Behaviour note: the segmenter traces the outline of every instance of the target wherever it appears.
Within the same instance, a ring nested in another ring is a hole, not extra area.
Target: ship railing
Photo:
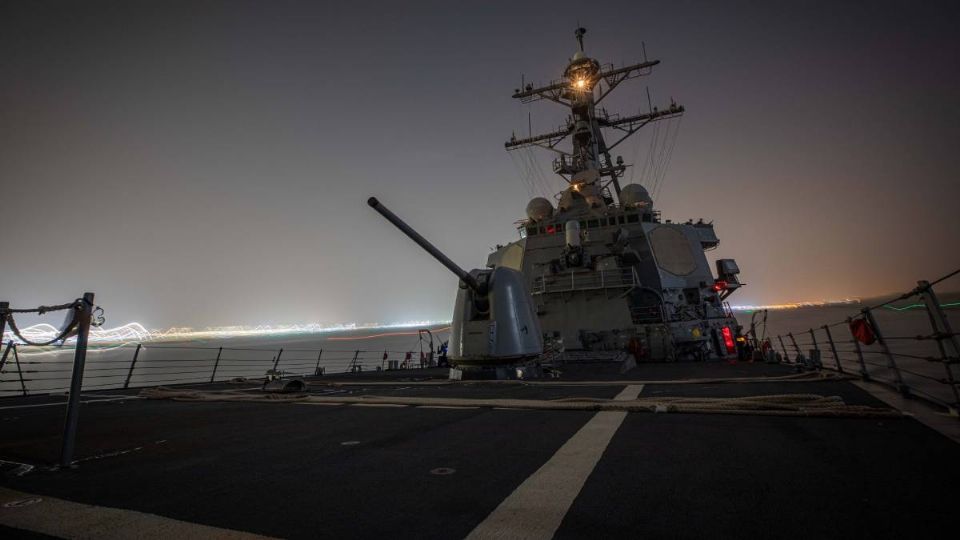
[[[162,342],[115,344],[90,343],[88,339],[91,327],[103,322],[94,303],[94,293],[85,293],[82,298],[66,304],[28,309],[12,309],[7,302],[0,302],[0,337],[4,337],[8,323],[11,333],[0,355],[0,396],[32,396],[66,392],[68,396],[59,463],[61,467],[72,467],[82,395],[83,391],[174,385],[206,385],[217,382],[260,383],[277,374],[284,376],[319,376],[327,373],[398,369],[415,369],[433,367],[436,359],[433,349],[433,340],[424,340],[422,330],[417,332],[417,347],[404,350],[392,350],[220,347],[184,345]],[[55,339],[39,343],[30,332],[21,332],[14,318],[19,313],[44,313],[63,310],[68,312],[68,320]],[[57,346],[52,343],[65,341],[74,331],[78,335],[73,346]]]
[[[953,417],[960,418],[960,373],[956,370],[960,360],[960,336],[949,317],[960,309],[956,292],[948,299],[941,298],[934,286],[942,290],[949,285],[952,291],[960,290],[960,269],[931,282],[920,280],[915,288],[887,301],[852,312],[840,320],[805,329],[799,329],[770,337],[765,343],[754,343],[762,349],[768,347],[785,362],[801,369],[825,369],[883,385],[907,397],[920,399],[940,408]]]
[[[576,291],[613,289],[630,289],[638,286],[639,282],[636,274],[631,267],[590,271],[571,271],[552,274],[545,274],[535,277],[530,292],[535,295],[550,294],[557,294]]]
[[[119,344],[89,344],[86,349],[86,363],[83,371],[82,390],[121,389],[167,385],[220,383],[224,382],[261,381],[269,370],[281,372],[284,377],[320,376],[330,374],[428,368],[435,366],[440,357],[425,344],[422,350],[417,346],[409,349],[379,349],[201,346],[159,342]],[[69,391],[74,361],[75,346],[39,347],[8,340],[0,354],[0,397],[38,395]]]

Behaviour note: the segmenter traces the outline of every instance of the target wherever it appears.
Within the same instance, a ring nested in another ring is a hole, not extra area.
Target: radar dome
[[[627,208],[634,208],[638,207],[645,208],[652,208],[653,202],[651,197],[646,189],[642,185],[636,184],[628,184],[621,189],[620,196],[620,200],[623,206]]]
[[[553,215],[553,207],[549,200],[542,197],[536,197],[529,202],[526,208],[526,213],[529,219],[533,221],[538,222],[550,217]]]

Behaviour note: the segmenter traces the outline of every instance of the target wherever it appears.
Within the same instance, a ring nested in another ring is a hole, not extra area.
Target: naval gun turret
[[[459,278],[460,282],[451,324],[450,357],[451,365],[460,370],[477,371],[526,363],[541,355],[543,351],[541,330],[530,293],[521,272],[504,266],[491,269],[476,269],[466,272],[376,199],[371,197],[368,204]]]

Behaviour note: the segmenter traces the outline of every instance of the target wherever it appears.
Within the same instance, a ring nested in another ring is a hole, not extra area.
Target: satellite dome
[[[571,60],[571,62],[575,62],[579,60],[581,60],[586,57],[583,51],[576,51]]]
[[[526,213],[529,219],[536,222],[541,221],[552,216],[554,210],[552,204],[546,199],[542,197],[538,197],[531,199],[526,208]]]
[[[620,196],[620,201],[625,208],[652,208],[653,202],[651,197],[646,189],[641,184],[628,184],[621,189]]]

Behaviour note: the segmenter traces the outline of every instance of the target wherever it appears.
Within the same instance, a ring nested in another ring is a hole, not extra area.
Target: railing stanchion
[[[3,301],[5,302],[0,302],[0,346],[2,346],[2,341],[6,326],[6,321],[7,311],[9,308],[9,302]],[[13,340],[11,339],[8,343],[6,348],[0,361],[0,372],[2,370],[10,350],[13,346]]]
[[[7,311],[9,308],[9,302],[4,301],[0,303],[0,344],[2,344],[3,336],[5,332],[6,326],[6,319]]]
[[[210,380],[210,383],[213,383],[215,381],[215,377],[218,369],[219,362],[221,358],[223,347],[219,347],[218,351],[213,369]]]
[[[278,353],[273,365],[273,370],[276,371],[282,354],[283,352],[283,348],[281,348]]]
[[[133,357],[123,388],[126,389],[128,388],[137,362],[138,357],[142,347],[142,344],[138,344],[135,350]]]
[[[839,373],[844,373],[844,371],[832,337],[832,334],[828,325],[821,326],[825,331],[827,337],[828,343],[835,361],[836,366]]]
[[[800,361],[799,360],[802,355],[802,353],[798,345],[794,335],[791,332],[787,334],[790,339],[793,347],[794,348],[797,355],[797,361]]]
[[[13,350],[14,358],[17,368],[23,396],[27,396],[28,393],[23,374],[19,360],[19,357],[16,345],[14,345]]]
[[[94,300],[94,293],[85,292],[79,306],[78,319],[78,334],[76,343],[75,356],[71,380],[71,384],[62,443],[62,448],[60,462],[60,467],[71,467],[73,462],[73,456],[78,423],[83,374]]]
[[[919,294],[925,305],[946,373],[947,382],[950,386],[954,397],[954,415],[960,410],[960,395],[956,379],[953,374],[952,363],[960,361],[960,345],[956,336],[953,331],[948,319],[944,313],[938,299],[929,282],[923,280],[918,282]]]
[[[350,365],[350,370],[352,373],[355,369],[357,364],[357,360],[359,356],[360,352],[360,350],[356,350],[353,358]]]
[[[4,368],[9,352],[14,345],[12,338],[7,344],[3,354],[0,358],[0,372]]]
[[[323,352],[323,349],[321,349],[318,355],[316,364],[315,369],[314,376],[319,376],[320,364]]]
[[[778,339],[784,354],[784,360],[786,360],[788,364],[789,362],[789,356],[788,352],[781,335],[776,336]]]
[[[887,343],[883,337],[878,325],[870,309],[865,309],[861,311],[867,319],[880,346],[888,361],[888,366],[894,373],[895,384],[898,390],[905,395],[909,393],[909,389],[904,383],[901,374],[890,349]]]
[[[814,329],[810,328],[808,332],[810,334],[814,351],[816,351],[816,356],[817,356],[815,368],[819,371],[822,367],[822,361],[820,357],[821,353],[819,348]]]
[[[861,378],[866,381],[870,380],[871,376],[867,370],[861,346],[859,341],[855,335],[853,335],[853,331],[851,327],[852,344],[854,345],[860,367]],[[852,321],[852,318],[848,317],[847,319],[848,327]]]

